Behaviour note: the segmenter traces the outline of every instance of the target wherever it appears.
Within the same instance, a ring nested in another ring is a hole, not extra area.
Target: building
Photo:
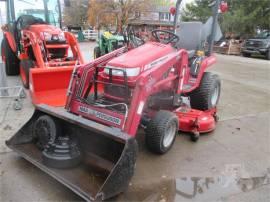
[[[135,30],[148,31],[159,28],[160,29],[170,29],[173,27],[174,17],[170,12],[170,8],[175,5],[175,1],[166,0],[168,1],[155,0],[149,9],[140,12],[136,12],[135,15],[134,19],[130,21],[130,24],[134,26]]]

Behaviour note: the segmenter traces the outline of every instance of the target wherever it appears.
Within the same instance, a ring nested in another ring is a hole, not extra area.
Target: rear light
[[[228,7],[228,3],[224,1],[222,1],[220,5],[219,9],[221,13],[225,13],[228,12],[229,8]]]

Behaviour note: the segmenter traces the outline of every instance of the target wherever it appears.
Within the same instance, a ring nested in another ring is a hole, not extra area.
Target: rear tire
[[[101,56],[101,52],[99,47],[95,47],[94,50],[94,59],[99,58]]]
[[[36,139],[37,137],[37,145],[42,151],[48,144],[49,143],[53,143],[60,134],[60,129],[59,125],[57,121],[51,117],[47,115],[43,115],[39,117],[34,124],[33,129],[33,135]]]
[[[244,53],[243,51],[242,56],[245,57],[251,57],[251,54],[249,53]]]
[[[203,76],[199,87],[189,94],[190,98],[190,102],[191,108],[199,110],[208,110],[213,108],[217,106],[219,100],[221,89],[221,82],[219,76],[210,72],[205,72]]]
[[[5,55],[4,50],[5,52],[4,47],[4,38],[1,42],[1,58],[4,63],[5,61]]]
[[[19,60],[16,55],[10,47],[6,38],[4,37],[1,44],[1,50],[2,58],[4,58],[4,61],[3,61],[5,64],[6,75],[11,76],[18,75],[19,73]]]
[[[33,68],[34,64],[32,60],[31,60],[25,59],[27,60],[22,60],[20,63],[20,72],[21,78],[23,85],[26,89],[29,89],[29,77],[30,69]]]
[[[157,113],[153,119],[149,122],[145,131],[146,132],[145,137],[146,144],[149,149],[150,150],[155,153],[162,154],[166,153],[172,146],[175,140],[176,135],[178,132],[179,125],[178,118],[174,113],[168,111],[164,111],[162,110],[158,112]]]
[[[270,49],[269,49],[266,55],[266,59],[269,60],[270,60]]]

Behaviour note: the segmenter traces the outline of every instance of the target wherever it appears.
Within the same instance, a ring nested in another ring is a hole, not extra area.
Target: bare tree
[[[139,16],[135,14],[143,11],[148,10],[152,3],[152,0],[90,0],[88,14],[89,18],[88,19],[91,25],[95,25],[97,26],[109,24],[114,24],[118,27],[118,31],[121,32],[124,26],[128,24],[130,20],[134,19]],[[99,20],[100,25],[97,25],[97,18],[101,18]]]
[[[88,20],[87,9],[88,11],[88,0],[71,0],[70,3],[70,7],[64,7],[63,14],[63,20],[65,25],[70,25],[85,26]]]

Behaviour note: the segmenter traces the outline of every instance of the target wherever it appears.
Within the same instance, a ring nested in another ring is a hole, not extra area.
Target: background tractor
[[[108,31],[104,32],[99,37],[97,41],[98,46],[94,48],[94,59],[106,54],[122,47],[126,44],[124,42],[124,37],[120,35],[117,34],[115,35],[112,34]]]
[[[160,30],[153,30],[152,35],[155,40],[146,43],[136,48],[129,50],[125,47],[118,49],[96,59],[87,64],[76,67],[73,73],[68,91],[68,96],[65,108],[57,108],[45,105],[38,105],[31,119],[10,139],[6,142],[8,146],[29,161],[87,200],[104,200],[126,190],[129,186],[129,182],[134,172],[137,153],[137,144],[136,137],[139,127],[145,128],[146,146],[154,153],[163,154],[169,151],[172,146],[179,131],[189,132],[192,140],[197,141],[201,133],[209,132],[215,129],[217,118],[217,105],[219,100],[221,87],[220,78],[215,74],[205,71],[216,62],[216,58],[212,53],[212,47],[217,31],[218,9],[226,3],[215,0],[213,4],[213,19],[204,25],[200,22],[175,22],[175,32]],[[177,0],[176,17],[178,16],[181,0]],[[190,106],[184,102],[184,97],[190,97]]]
[[[66,99],[66,94],[71,74],[75,64],[83,64],[84,61],[76,39],[71,33],[62,31],[61,28],[62,17],[60,4],[59,0],[6,0],[7,16],[7,24],[1,28],[5,34],[1,46],[2,59],[4,60],[7,75],[16,75],[20,74],[24,87],[30,90],[33,104],[43,103],[55,106],[63,106]]]

